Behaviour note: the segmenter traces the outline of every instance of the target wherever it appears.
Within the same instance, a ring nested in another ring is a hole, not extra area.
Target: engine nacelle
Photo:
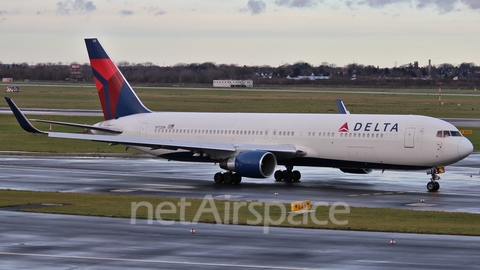
[[[275,155],[269,152],[263,151],[248,151],[246,152],[240,152],[237,156],[229,158],[220,162],[220,167],[226,170],[233,171],[243,176],[253,178],[266,178],[272,175],[277,165],[277,161]]]
[[[342,172],[346,173],[357,174],[368,174],[372,172],[373,170],[374,169],[362,168],[339,168]]]

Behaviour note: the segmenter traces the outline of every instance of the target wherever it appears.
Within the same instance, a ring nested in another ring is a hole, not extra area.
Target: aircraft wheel
[[[435,182],[435,191],[438,191],[440,187],[440,186],[439,182]]]
[[[224,180],[223,174],[219,172],[214,175],[214,180],[216,184],[221,184]]]
[[[281,170],[277,170],[276,172],[275,170],[274,177],[276,181],[282,181],[283,179],[283,172]]]
[[[292,172],[293,181],[298,182],[301,178],[301,173],[297,170],[296,170]]]
[[[436,186],[436,182],[433,182],[431,181],[427,183],[427,190],[431,192],[439,190],[437,188],[436,190],[437,184]],[[439,187],[439,184],[438,186]]]
[[[229,172],[223,174],[224,183],[227,184],[231,184],[233,181],[233,175]]]
[[[240,176],[238,173],[236,173],[232,175],[234,185],[235,184],[240,184],[240,183],[242,180],[241,174]]]
[[[285,182],[291,182],[293,179],[293,175],[292,171],[288,170],[284,170],[283,173],[283,178]]]

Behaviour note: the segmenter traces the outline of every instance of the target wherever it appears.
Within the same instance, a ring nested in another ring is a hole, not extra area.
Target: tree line
[[[381,68],[377,66],[353,63],[340,67],[333,64],[326,63],[316,66],[301,61],[294,64],[286,64],[276,67],[266,66],[246,66],[219,64],[211,62],[186,64],[182,63],[171,66],[158,66],[150,62],[140,63],[132,63],[124,61],[116,63],[129,82],[136,85],[167,86],[212,86],[212,81],[222,79],[253,80],[255,86],[280,86],[284,85],[313,86],[392,87],[437,87],[441,84],[445,87],[472,89],[479,87],[480,67],[472,63],[463,63],[457,66],[446,63],[435,66],[426,66],[420,67],[417,62],[391,68]],[[78,72],[72,72],[71,66],[63,63],[40,63],[32,66],[26,63],[12,64],[5,64],[0,62],[0,78],[11,78],[15,81],[80,81],[93,82],[92,70],[88,63],[81,64]],[[321,80],[308,80],[312,74],[329,78]]]

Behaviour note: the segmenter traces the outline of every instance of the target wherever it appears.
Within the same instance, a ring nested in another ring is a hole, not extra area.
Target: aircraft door
[[[141,137],[145,138],[146,136],[147,127],[148,123],[141,123],[139,131],[139,137]]]
[[[415,134],[415,128],[408,128],[405,130],[404,143],[404,147],[407,148],[414,148]]]

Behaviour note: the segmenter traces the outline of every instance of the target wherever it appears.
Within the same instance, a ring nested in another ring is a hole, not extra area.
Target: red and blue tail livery
[[[118,68],[112,61],[96,38],[85,39],[86,46],[89,56],[95,83],[102,107],[105,120],[108,120],[130,115],[141,113],[147,113],[152,112],[144,106],[135,93]]]

